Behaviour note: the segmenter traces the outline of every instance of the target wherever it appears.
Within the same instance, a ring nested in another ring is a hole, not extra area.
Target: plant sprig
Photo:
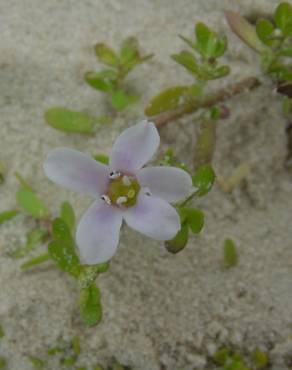
[[[100,294],[99,290],[96,284],[96,280],[99,274],[106,272],[109,267],[109,263],[88,266],[81,263],[76,252],[76,245],[72,234],[75,229],[75,214],[73,209],[69,202],[64,202],[61,204],[59,217],[52,217],[47,207],[43,201],[35,191],[20,174],[16,174],[20,184],[16,197],[18,203],[21,209],[27,214],[35,219],[37,227],[27,233],[26,241],[25,245],[14,250],[11,254],[11,258],[21,258],[26,257],[39,246],[46,242],[48,251],[28,259],[20,266],[24,270],[30,269],[38,265],[49,261],[54,262],[57,267],[77,280],[80,293],[78,302],[81,317],[86,325],[93,326],[100,322],[102,315],[102,310]],[[0,213],[0,223],[11,219],[21,212],[18,210],[12,210]]]
[[[152,58],[153,54],[142,55],[139,49],[139,45],[138,40],[134,37],[128,37],[122,43],[119,52],[115,52],[111,47],[104,43],[97,43],[94,48],[96,56],[99,62],[107,67],[97,72],[91,71],[86,72],[84,76],[85,82],[91,87],[105,94],[114,112],[123,110],[139,100],[139,96],[131,92],[126,83],[126,79],[129,73],[138,66],[146,62]],[[86,112],[77,111],[63,107],[55,106],[46,111],[44,117],[47,124],[56,129],[68,133],[77,133],[91,135],[95,133],[98,126],[111,123],[113,119],[113,114],[109,115],[101,115],[97,117],[93,117]]]
[[[122,43],[118,53],[114,51],[111,47],[104,43],[99,43],[95,45],[95,53],[100,63],[104,64],[107,68],[98,72],[89,71],[85,75],[85,81],[93,88],[107,94],[111,105],[116,110],[122,110],[138,100],[138,96],[128,92],[125,82],[125,80],[129,73],[136,67],[152,58],[154,54],[140,55],[138,40],[133,37],[127,37]]]
[[[196,234],[200,233],[204,225],[204,213],[199,209],[192,207],[193,198],[205,196],[212,188],[216,178],[214,171],[210,165],[206,165],[201,167],[200,167],[192,177],[194,190],[184,201],[176,205],[176,208],[180,216],[181,228],[173,239],[166,241],[165,244],[166,249],[171,253],[177,253],[183,250],[187,245],[189,238],[189,232]],[[172,151],[167,151],[167,163],[173,166],[177,163],[176,167],[182,168],[181,163],[176,161]],[[184,164],[182,169],[189,171]]]
[[[281,92],[281,85],[288,81],[292,81],[292,65],[287,60],[292,57],[292,7],[290,3],[283,2],[277,6],[274,12],[272,21],[264,18],[259,18],[256,22],[255,26],[250,23],[243,17],[237,13],[230,11],[226,12],[226,18],[233,32],[244,42],[261,56],[261,64],[263,72],[270,76],[278,86],[278,91]],[[291,83],[289,83],[290,88],[289,92],[291,98]]]

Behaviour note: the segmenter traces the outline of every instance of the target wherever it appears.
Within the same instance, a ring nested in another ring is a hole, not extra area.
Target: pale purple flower
[[[118,245],[120,228],[123,220],[132,228],[156,240],[168,240],[173,238],[180,229],[180,219],[176,210],[168,203],[180,201],[190,194],[192,187],[192,180],[188,173],[179,168],[162,166],[158,167],[143,167],[152,157],[158,148],[160,139],[155,125],[144,120],[136,125],[125,130],[116,140],[111,151],[109,167],[78,151],[67,148],[57,148],[49,153],[44,164],[44,170],[49,179],[58,184],[72,190],[92,195],[96,199],[83,216],[78,225],[76,233],[76,240],[82,260],[87,264],[98,264],[110,260],[116,251]]]

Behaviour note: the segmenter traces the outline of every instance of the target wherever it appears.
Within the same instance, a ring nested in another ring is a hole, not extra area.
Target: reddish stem
[[[253,77],[248,77],[236,83],[223,88],[212,94],[206,96],[201,102],[193,104],[186,105],[178,108],[174,110],[165,112],[156,116],[150,117],[148,118],[159,128],[174,120],[175,120],[187,114],[193,113],[200,108],[208,108],[213,106],[219,103],[227,100],[238,94],[243,92],[252,90],[261,85],[261,82],[257,78]]]

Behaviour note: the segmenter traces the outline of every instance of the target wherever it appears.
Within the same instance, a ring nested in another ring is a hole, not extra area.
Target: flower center
[[[137,201],[137,197],[140,190],[140,186],[138,182],[134,177],[120,173],[116,172],[112,172],[110,175],[110,180],[107,191],[107,194],[102,197],[106,202],[122,207],[130,207],[135,205]]]

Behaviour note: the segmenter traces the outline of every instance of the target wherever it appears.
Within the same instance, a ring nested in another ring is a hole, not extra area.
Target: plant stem
[[[217,122],[210,120],[203,120],[200,124],[200,132],[198,135],[196,143],[194,150],[193,159],[194,168],[197,169],[203,165],[210,164],[212,161],[216,143],[216,128]]]
[[[184,207],[185,206],[196,196],[197,192],[197,190],[196,190],[191,194],[180,204],[179,205],[180,207]]]
[[[45,253],[29,260],[21,265],[21,268],[24,270],[28,269],[34,266],[50,260],[51,260],[51,257],[49,253]]]
[[[225,88],[220,89],[216,92],[212,94],[206,95],[199,103],[197,102],[190,103],[174,110],[165,112],[155,116],[149,118],[158,128],[162,127],[168,123],[181,117],[187,114],[193,113],[200,108],[207,108],[211,107],[232,97],[243,92],[252,90],[261,85],[261,82],[255,77],[248,77],[234,84],[229,85]]]

